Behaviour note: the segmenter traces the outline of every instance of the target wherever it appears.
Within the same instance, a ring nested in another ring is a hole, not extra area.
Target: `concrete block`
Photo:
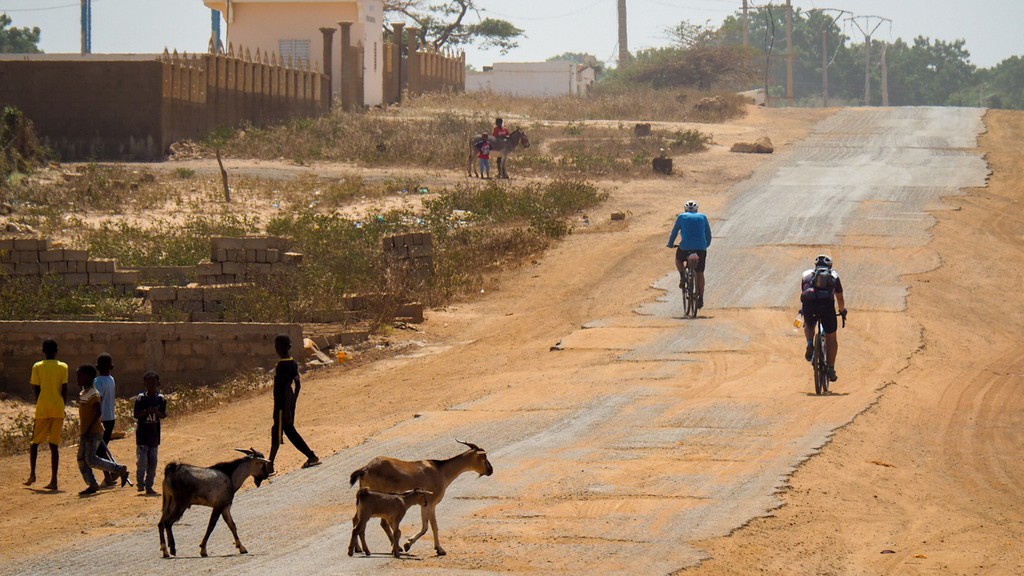
[[[175,301],[177,298],[177,288],[172,286],[157,286],[153,287],[150,287],[148,296],[151,301],[158,302],[164,302]]]
[[[24,275],[39,275],[39,262],[17,262],[15,265],[15,274]]]
[[[227,249],[219,248],[215,250],[211,256],[211,261],[216,262],[223,262],[227,261]]]
[[[64,275],[64,283],[69,286],[82,286],[87,285],[89,281],[89,277],[87,273],[69,273]]]
[[[302,263],[303,258],[303,254],[294,252],[286,252],[282,254],[281,262],[287,264],[298,265]]]
[[[18,238],[14,240],[14,244],[13,249],[20,251],[39,251],[39,245],[37,239],[26,239]]]
[[[63,261],[51,262],[49,265],[51,271],[59,274],[63,274],[68,272],[68,262],[61,260]]]
[[[255,261],[258,263],[264,263],[268,262],[267,257],[267,250],[257,249],[255,255]]]
[[[5,263],[13,263],[13,251],[9,249],[0,249],[0,262]]]
[[[88,281],[89,285],[105,286],[113,284],[113,273],[101,272],[88,272]]]
[[[223,249],[224,250],[238,250],[243,248],[244,242],[242,238],[219,237],[211,238],[211,245],[212,249],[217,250]]]
[[[203,311],[207,313],[215,313],[220,314],[224,312],[225,308],[224,303],[220,301],[210,301],[208,300],[203,302]]]
[[[83,262],[88,260],[88,250],[78,250],[64,249],[64,259],[68,261],[81,261]],[[88,270],[83,270],[84,272]]]
[[[221,311],[202,311],[200,312],[194,312],[190,314],[190,320],[193,322],[219,322],[223,319]]]
[[[277,249],[271,248],[266,251],[266,263],[275,263],[280,261],[280,253]]]
[[[247,263],[253,263],[257,262],[256,257],[257,249],[248,249],[248,247],[245,251],[245,257],[244,261]]]
[[[231,250],[227,250],[226,261],[241,262],[245,262],[245,249],[233,249]]]
[[[141,272],[137,270],[122,270],[113,272],[113,283],[116,285],[136,285],[140,282]]]
[[[243,245],[247,252],[251,250],[266,250],[269,246],[269,239],[266,237],[246,237]]]
[[[204,287],[200,286],[189,286],[187,287],[179,287],[177,293],[177,300],[180,302],[201,302],[203,299]]]
[[[28,251],[22,250],[15,250],[12,254],[14,262],[21,262],[26,263],[35,262],[39,262],[39,252],[35,250]]]
[[[395,244],[394,243],[394,237],[384,237],[382,241],[382,248],[384,252],[387,252],[394,248]]]
[[[48,263],[62,261],[64,260],[64,251],[61,249],[42,250],[38,252],[38,261]]]
[[[399,307],[396,313],[396,317],[401,318],[414,323],[422,323],[424,320],[424,308],[422,303],[408,303]]]
[[[204,276],[218,275],[222,273],[222,267],[223,263],[219,262],[204,262],[196,265],[196,271],[197,275]]]
[[[227,275],[234,275],[242,273],[244,270],[243,264],[236,262],[220,262],[221,269],[221,273]]]
[[[14,238],[0,238],[0,251],[9,251],[14,249]]]

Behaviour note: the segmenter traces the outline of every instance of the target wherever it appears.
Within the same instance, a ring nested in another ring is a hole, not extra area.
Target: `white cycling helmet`
[[[685,212],[692,213],[696,213],[698,210],[698,203],[692,200],[687,202],[684,206]]]
[[[815,262],[815,266],[823,266],[831,269],[833,263],[831,257],[825,254],[821,254],[816,257]]]

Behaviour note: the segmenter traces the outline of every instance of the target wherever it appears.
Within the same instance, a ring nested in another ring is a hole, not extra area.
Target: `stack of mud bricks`
[[[186,315],[190,322],[214,322],[223,321],[224,303],[238,286],[226,285],[190,285],[181,287],[171,286],[159,286],[146,289],[146,293],[154,315],[163,315],[169,311],[173,311]]]
[[[122,295],[134,294],[140,279],[140,273],[135,270],[118,270],[115,259],[90,259],[86,250],[71,250],[55,245],[48,239],[22,238],[2,238],[0,244],[0,275],[50,277],[69,286],[109,289]]]
[[[425,280],[433,275],[433,250],[432,235],[428,233],[411,233],[392,236],[383,238],[383,251],[390,260],[399,262],[407,265],[413,278],[421,280]]]
[[[229,238],[220,237],[211,239],[211,254],[210,261],[199,264],[196,270],[199,283],[207,285],[252,282],[268,276],[294,274],[302,261],[302,254],[288,251],[290,246],[287,239],[275,237],[259,237]]]

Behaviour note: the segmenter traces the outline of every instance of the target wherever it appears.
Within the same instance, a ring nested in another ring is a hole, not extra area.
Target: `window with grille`
[[[294,61],[295,65],[304,67],[309,64],[310,56],[310,40],[306,39],[281,39],[279,42],[279,55],[285,63]]]

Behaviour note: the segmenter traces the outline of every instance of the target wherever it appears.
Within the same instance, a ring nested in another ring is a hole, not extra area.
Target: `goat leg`
[[[422,526],[420,531],[414,536],[409,539],[404,546],[404,550],[408,552],[414,543],[425,534],[428,528],[429,519],[428,512],[428,507],[421,506],[421,514]]]
[[[435,549],[437,556],[445,556],[446,552],[441,546],[439,542],[438,529],[435,511],[433,507],[432,509],[431,507],[430,522],[433,533]]]
[[[237,533],[236,526],[230,513],[230,506],[223,511],[222,516],[229,527],[234,537],[235,544],[240,554],[247,554],[247,550],[241,543]]]
[[[394,529],[394,536],[392,542],[392,552],[395,558],[399,558],[401,554],[400,549],[399,543],[401,535],[401,532],[397,524]]]
[[[209,522],[208,527],[200,546],[200,553],[202,557],[207,557],[207,542],[222,512],[222,510],[218,508],[214,508]]]

